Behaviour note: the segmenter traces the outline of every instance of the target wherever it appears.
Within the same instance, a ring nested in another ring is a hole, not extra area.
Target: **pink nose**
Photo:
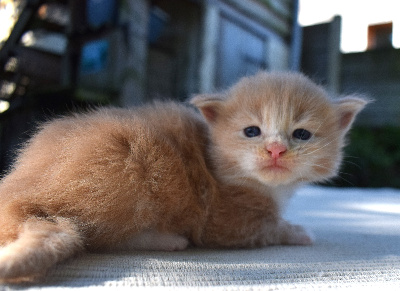
[[[274,160],[275,159],[279,158],[282,154],[286,152],[287,150],[286,146],[277,142],[272,142],[274,143],[268,144],[266,148],[268,152],[271,156]]]

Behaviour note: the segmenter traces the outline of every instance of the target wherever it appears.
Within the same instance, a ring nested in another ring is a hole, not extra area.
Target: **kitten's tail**
[[[5,283],[16,283],[32,281],[44,275],[49,268],[58,262],[72,256],[83,249],[83,239],[79,233],[78,228],[71,220],[63,218],[57,218],[52,220],[34,217],[27,220],[22,224],[20,232],[17,239],[0,249],[0,282]]]

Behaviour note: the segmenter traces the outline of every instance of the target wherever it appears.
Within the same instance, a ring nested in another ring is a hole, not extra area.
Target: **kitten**
[[[355,97],[330,100],[323,89],[298,73],[262,73],[245,78],[225,93],[195,96],[190,102],[199,109],[201,115],[187,106],[171,102],[157,103],[134,109],[122,109],[110,108],[58,119],[44,124],[20,152],[13,168],[0,184],[0,278],[1,282],[18,282],[34,280],[55,264],[82,251],[102,251],[144,249],[173,251],[185,249],[189,244],[202,247],[242,248],[280,244],[307,245],[313,243],[310,235],[300,226],[292,225],[281,217],[282,212],[297,185],[306,182],[322,181],[334,176],[340,164],[345,135],[357,114],[366,104],[365,100]]]

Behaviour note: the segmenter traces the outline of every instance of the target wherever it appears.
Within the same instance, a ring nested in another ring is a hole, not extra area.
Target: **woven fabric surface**
[[[290,221],[304,225],[315,234],[315,244],[311,246],[277,246],[247,250],[222,250],[190,249],[179,252],[137,252],[110,254],[86,254],[57,266],[48,275],[45,281],[33,286],[0,286],[0,290],[77,290],[81,289],[94,290],[106,289],[163,290],[301,290],[347,289],[368,290],[400,290],[400,191],[389,189],[362,190],[356,189],[337,189],[318,187],[305,187],[299,190],[286,212],[286,216]]]

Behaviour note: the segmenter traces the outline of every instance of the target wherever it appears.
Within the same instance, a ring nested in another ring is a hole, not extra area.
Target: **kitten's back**
[[[196,209],[203,198],[200,190],[207,179],[212,180],[207,171],[205,153],[208,141],[206,127],[199,117],[191,110],[182,105],[171,103],[161,103],[133,110],[110,108],[86,114],[63,118],[45,124],[25,147],[18,159],[14,170],[2,181],[0,198],[4,202],[0,207],[3,213],[10,211],[11,220],[18,218],[23,219],[30,215],[46,218],[56,216],[74,218],[88,237],[86,242],[90,248],[103,248],[123,240],[133,232],[152,227],[156,224],[158,229],[182,232],[188,231],[190,225],[201,221],[200,210]],[[0,227],[17,230],[9,225],[19,225],[19,221],[9,221],[3,216]],[[15,239],[16,233],[8,236],[3,233],[0,237],[0,245]],[[186,208],[193,213],[190,218],[181,211]],[[170,223],[173,218],[177,223]]]

